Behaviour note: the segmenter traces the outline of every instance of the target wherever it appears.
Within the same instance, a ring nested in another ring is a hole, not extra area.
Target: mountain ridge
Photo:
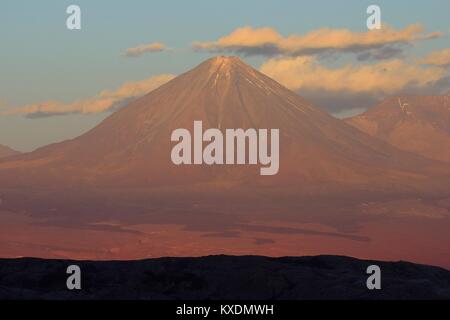
[[[352,299],[377,300],[408,299],[450,299],[450,271],[437,267],[401,262],[389,262],[357,259],[343,256],[316,256],[272,258],[260,256],[227,256],[222,255],[193,258],[165,258],[134,261],[80,261],[33,259],[28,258],[16,259],[0,259],[0,299],[42,299],[46,300],[73,299],[100,300],[104,299],[191,300],[268,300]],[[72,293],[66,289],[66,268],[70,265],[78,265],[82,272],[82,290]],[[369,265],[380,266],[382,290],[368,290],[366,286],[367,275],[366,270]]]
[[[450,162],[450,95],[436,96],[402,96],[392,97],[369,109],[362,114],[350,118],[344,119],[347,123],[373,136],[383,140],[400,149],[418,154],[425,157],[441,161]]]

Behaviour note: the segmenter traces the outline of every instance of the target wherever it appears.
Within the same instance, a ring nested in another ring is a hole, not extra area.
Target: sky
[[[92,128],[113,111],[175,76],[188,70],[210,57],[221,54],[239,55],[246,62],[339,117],[360,112],[384,97],[405,92],[424,94],[442,93],[449,83],[450,53],[444,49],[450,48],[450,24],[448,18],[450,2],[446,0],[413,1],[317,0],[313,1],[285,0],[208,1],[204,0],[188,1],[101,0],[91,1],[78,0],[66,1],[44,0],[3,0],[0,5],[0,143],[21,151],[29,151],[48,144],[75,137]],[[381,9],[382,24],[389,30],[375,37],[366,27],[367,7],[376,3]],[[76,3],[81,9],[81,30],[68,30],[66,26],[66,7]]]

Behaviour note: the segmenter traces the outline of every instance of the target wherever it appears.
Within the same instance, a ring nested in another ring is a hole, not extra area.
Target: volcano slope
[[[20,153],[6,146],[2,145],[0,145],[0,158],[7,158],[5,157],[13,156],[18,154]]]
[[[405,96],[393,97],[370,109],[366,112],[360,115],[349,118],[344,120],[349,124],[371,135],[381,139],[401,149],[419,154],[425,157],[442,161],[450,162],[450,94],[443,96]]]
[[[9,245],[4,251],[9,257],[21,252],[14,243],[29,243],[30,239],[17,238],[16,231],[25,220],[29,224],[71,228],[85,228],[98,232],[145,234],[142,228],[124,230],[124,226],[147,225],[179,226],[188,232],[203,232],[213,239],[224,239],[211,251],[203,252],[200,247],[207,245],[200,242],[199,247],[174,252],[178,254],[227,252],[235,255],[239,237],[245,235],[256,241],[261,254],[267,254],[270,241],[283,241],[272,235],[310,235],[330,239],[357,231],[368,221],[381,221],[387,217],[439,217],[438,226],[448,225],[450,174],[448,164],[400,150],[325,113],[310,103],[235,57],[216,57],[206,61],[111,115],[100,124],[80,137],[0,161],[0,186],[1,210],[12,217],[6,231]],[[172,131],[179,128],[191,129],[194,121],[202,120],[204,128],[234,129],[280,129],[280,170],[276,176],[260,176],[259,166],[241,165],[230,166],[202,165],[176,166],[169,160],[173,144],[170,139]],[[51,256],[57,251],[66,256],[69,249],[56,249],[48,244],[54,241],[43,235],[47,247],[32,252]],[[182,236],[178,235],[173,248],[186,245]],[[349,241],[367,242],[371,238],[363,236]],[[118,245],[108,242],[105,246],[108,253]],[[149,249],[132,253],[149,255]],[[316,224],[312,231],[302,224]],[[116,256],[125,256],[123,247]],[[82,257],[97,257],[96,253]]]

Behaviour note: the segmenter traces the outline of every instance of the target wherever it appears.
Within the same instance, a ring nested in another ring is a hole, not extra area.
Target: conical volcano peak
[[[238,56],[217,56],[207,60],[194,69],[197,74],[197,77],[206,79],[209,87],[220,88],[224,89],[229,88],[231,84],[240,86],[243,91],[242,84],[249,83],[253,85],[254,89],[261,90],[267,93],[270,92],[274,93],[275,91],[279,90],[280,85],[241,60]]]
[[[206,67],[210,74],[219,74],[226,75],[226,74],[230,75],[235,72],[240,73],[244,72],[245,73],[253,73],[254,69],[249,65],[242,61],[239,57],[233,56],[218,56],[209,59],[202,63],[201,66]]]
[[[240,70],[242,71],[247,70],[247,72],[253,68],[242,61],[239,57],[235,56],[217,56],[212,58],[205,61],[204,64],[209,68],[210,73],[214,73],[231,76],[231,72]]]
[[[219,65],[229,67],[235,65],[246,65],[239,57],[235,56],[216,56],[206,61],[214,65]]]
[[[198,120],[201,115],[216,127],[225,123],[225,118],[230,121],[226,123],[231,127],[247,126],[258,124],[267,126],[274,119],[279,119],[283,118],[286,123],[294,122],[292,114],[315,117],[312,114],[323,114],[310,103],[291,91],[235,56],[217,56],[208,59],[156,90],[151,92],[139,100],[134,104],[141,106],[140,112],[149,112],[153,114],[155,110],[152,100],[175,101],[161,106],[161,115],[154,118],[165,119],[174,114],[181,121],[180,112],[191,113],[190,119]],[[298,126],[293,123],[291,132]],[[166,112],[169,106],[174,112]]]

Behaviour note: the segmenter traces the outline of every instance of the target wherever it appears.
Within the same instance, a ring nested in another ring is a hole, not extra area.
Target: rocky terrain
[[[404,262],[387,262],[358,260],[350,257],[332,256],[268,258],[259,256],[209,256],[198,258],[165,258],[136,261],[86,261],[46,260],[29,258],[0,260],[0,299],[121,299],[182,300],[262,299],[290,300],[305,299],[450,299],[450,271],[441,268]],[[73,264],[80,266],[82,274],[82,288],[79,292],[66,290],[67,267]],[[366,268],[374,263],[381,268],[381,290],[368,290],[366,286],[367,275]]]

